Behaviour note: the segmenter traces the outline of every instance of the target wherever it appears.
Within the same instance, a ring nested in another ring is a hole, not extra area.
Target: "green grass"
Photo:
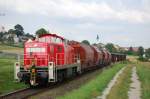
[[[14,82],[14,62],[17,60],[13,59],[8,59],[2,58],[4,59],[0,59],[0,94],[8,93],[9,92],[19,89],[26,87],[28,87],[26,85],[22,83],[18,83]]]
[[[1,51],[8,52],[12,53],[10,52],[15,53],[23,53],[23,48],[16,47],[12,46],[9,46],[4,44],[0,44],[0,53]]]
[[[4,44],[0,44],[0,50],[2,50],[11,49],[9,50],[14,49],[12,50],[16,49],[23,49],[15,46],[11,46]]]
[[[133,66],[129,65],[128,65],[126,69],[125,67],[125,69],[122,74],[121,74],[117,80],[117,81],[113,87],[112,88],[108,96],[107,95],[107,99],[128,99],[128,93],[131,81],[131,79],[130,81],[132,69],[130,68]]]
[[[142,99],[150,99],[150,63],[147,62],[146,64],[146,62],[144,63],[145,62],[141,63],[139,62],[137,65],[137,73],[139,77],[140,82],[141,81],[142,95]]]
[[[58,97],[58,99],[92,99],[94,97],[101,95],[103,90],[105,89],[107,85],[113,77],[122,67],[126,65],[127,64],[123,64],[119,63],[121,64],[116,64],[111,68],[104,69],[102,73],[101,73],[94,79],[87,83],[85,81],[85,85],[80,87],[81,88],[72,91],[61,97]]]

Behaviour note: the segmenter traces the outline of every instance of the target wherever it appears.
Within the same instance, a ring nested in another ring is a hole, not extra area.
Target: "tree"
[[[34,38],[34,36],[32,34],[28,33],[26,33],[25,36],[29,38]]]
[[[3,40],[3,37],[5,30],[6,29],[2,26],[1,28],[0,26],[0,42],[4,41]]]
[[[81,42],[87,45],[90,45],[90,42],[87,40],[84,40]]]
[[[44,34],[48,34],[48,31],[43,28],[40,28],[42,29],[38,29],[36,32],[36,35],[39,36]]]
[[[3,32],[0,32],[0,42],[4,41],[3,40]]]
[[[111,43],[107,43],[105,46],[107,50],[109,50],[111,52],[117,52],[117,49],[113,46],[115,45]]]
[[[138,53],[139,57],[143,57],[144,51],[144,49],[141,45],[138,49]]]
[[[14,42],[14,41],[13,37],[9,36],[7,42],[8,40],[8,44],[13,44]]]
[[[15,30],[13,29],[9,29],[8,32],[9,37],[7,39],[7,43],[9,44],[13,44],[14,42],[13,35],[15,34]]]
[[[133,46],[129,47],[129,51],[133,52],[133,47],[131,47]]]
[[[8,34],[15,34],[15,30],[13,29],[9,29],[8,32]]]
[[[146,52],[145,53],[147,58],[150,58],[150,48],[146,49]]]
[[[133,47],[132,46],[128,48],[130,49],[126,52],[128,53],[126,54],[133,55]]]
[[[19,35],[20,36],[24,35],[24,28],[19,24],[18,24],[14,26],[15,32],[18,38]]]

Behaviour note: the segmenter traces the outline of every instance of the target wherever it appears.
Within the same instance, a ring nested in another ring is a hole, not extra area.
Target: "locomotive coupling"
[[[32,65],[31,69],[30,70],[30,84],[34,86],[34,85],[38,85],[36,83],[36,77],[37,75],[35,65]]]

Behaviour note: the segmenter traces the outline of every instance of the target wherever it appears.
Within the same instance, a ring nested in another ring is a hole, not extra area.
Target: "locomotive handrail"
[[[22,67],[25,63],[26,65],[26,63],[28,59],[30,64],[34,61],[36,65],[38,61],[39,62],[40,62],[41,65],[41,61],[44,60],[44,62],[48,64],[49,56],[48,54],[37,54],[36,52],[36,55],[24,54],[18,55],[18,58],[19,56],[18,60],[18,63],[19,61]],[[20,56],[22,56],[22,60],[21,58],[20,60],[21,57],[19,57]],[[39,57],[34,57],[36,56],[41,56]]]
[[[34,61],[36,65],[39,61],[39,64],[42,64],[42,61],[47,64],[48,64],[49,61],[54,62],[56,66],[67,64],[70,64],[68,63],[64,63],[66,62],[64,57],[65,57],[64,53],[56,53],[56,57],[51,57],[51,56],[47,54],[43,54],[39,53],[38,55],[36,52],[35,56],[33,53],[32,55],[28,54],[24,54],[18,55],[18,61],[21,65],[22,66],[27,63],[27,60],[29,60],[29,64],[30,64]],[[79,57],[75,57],[75,55],[73,59],[72,57],[72,62],[75,63],[77,63],[77,60],[79,60]],[[60,55],[63,55],[61,57],[57,57]]]

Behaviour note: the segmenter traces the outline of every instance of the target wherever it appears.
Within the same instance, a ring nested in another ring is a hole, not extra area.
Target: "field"
[[[0,44],[0,51],[5,52],[11,53],[15,53],[22,54],[23,52],[23,48],[16,47],[4,45],[5,44]]]
[[[137,74],[139,75],[139,79],[141,82],[141,87],[142,89],[141,88],[142,92],[142,99],[150,99],[150,62],[144,62],[146,63],[140,62],[137,64]]]
[[[21,88],[26,87],[25,85],[20,83],[16,83],[14,80],[14,63],[16,60],[17,56],[13,56],[10,54],[11,55],[0,54],[0,94],[2,94],[10,92]],[[16,53],[21,53],[23,52],[23,48],[14,47],[0,44],[0,52]]]
[[[26,87],[24,84],[20,83],[16,83],[14,80],[14,63],[16,60],[11,58],[9,59],[0,58],[0,94],[8,93],[9,92],[22,88]]]

